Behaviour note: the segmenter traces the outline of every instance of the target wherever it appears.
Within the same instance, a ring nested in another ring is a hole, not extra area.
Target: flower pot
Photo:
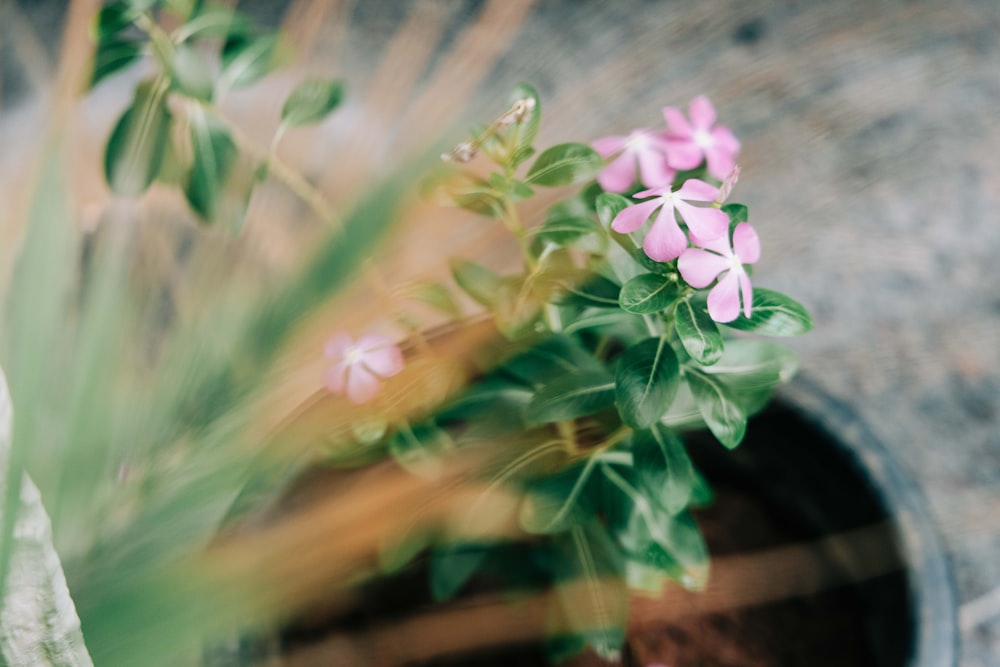
[[[620,664],[685,666],[842,665],[882,667],[950,667],[957,663],[956,604],[950,564],[919,489],[881,443],[844,403],[828,396],[806,378],[798,378],[787,387],[773,406],[752,420],[745,441],[735,451],[726,451],[710,435],[692,434],[687,439],[691,457],[715,490],[715,501],[697,514],[712,555],[712,572],[707,590],[690,593],[671,585],[660,599],[633,598],[629,634]],[[375,588],[361,611],[325,624],[313,618],[286,635],[284,644],[293,665],[336,664],[330,630],[343,649],[344,637],[356,639],[342,664],[485,665],[547,665],[541,644],[491,645],[487,636],[436,647],[437,654],[416,648],[391,631],[402,619],[430,615],[425,632],[447,631],[447,622],[430,603],[426,570],[418,566]],[[610,664],[587,652],[570,661],[575,666]],[[475,607],[460,599],[446,606],[459,614],[475,612]],[[375,647],[377,636],[397,638],[394,646]]]

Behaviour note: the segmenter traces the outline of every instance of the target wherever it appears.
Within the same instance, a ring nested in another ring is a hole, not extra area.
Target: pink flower
[[[740,148],[740,144],[728,128],[721,125],[715,125],[716,113],[712,104],[706,96],[699,96],[692,101],[689,108],[690,124],[680,110],[672,107],[663,108],[663,114],[668,126],[665,136],[670,167],[683,170],[696,168],[704,157],[710,174],[721,180],[730,174],[734,166],[734,159]]]
[[[691,240],[703,248],[690,248],[684,251],[678,261],[678,268],[681,275],[688,284],[698,289],[706,287],[721,274],[726,273],[711,291],[708,298],[708,311],[713,320],[722,323],[733,321],[739,316],[741,300],[744,315],[749,318],[751,314],[752,294],[752,285],[743,265],[756,263],[760,256],[760,246],[758,234],[748,223],[742,222],[734,229],[731,247],[728,235],[709,241],[704,241],[695,238]]]
[[[656,210],[660,211],[644,240],[643,247],[648,256],[657,261],[666,262],[678,257],[688,247],[688,239],[675,220],[675,210],[680,214],[693,236],[703,239],[714,239],[725,235],[729,220],[727,214],[718,209],[697,207],[688,202],[713,202],[719,194],[718,188],[698,179],[689,179],[674,193],[669,186],[650,189],[636,194],[635,198],[655,197],[654,198],[625,208],[612,221],[611,228],[620,233],[629,233],[641,227]]]
[[[393,342],[382,336],[370,334],[363,336],[355,343],[349,335],[343,332],[338,332],[331,337],[324,348],[324,353],[326,357],[334,360],[334,364],[326,370],[324,379],[326,387],[335,394],[345,394],[355,405],[369,401],[376,395],[379,385],[379,378],[388,378],[400,372],[404,364],[402,352]]]
[[[609,192],[619,193],[628,191],[636,180],[637,164],[641,183],[648,188],[667,185],[672,182],[675,172],[668,166],[666,151],[667,147],[664,138],[647,130],[639,129],[631,132],[627,137],[619,135],[601,138],[593,142],[593,148],[605,158],[620,154],[600,172],[597,180],[603,189]]]

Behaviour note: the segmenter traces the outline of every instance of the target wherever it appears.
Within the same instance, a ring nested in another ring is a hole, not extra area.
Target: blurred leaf
[[[105,174],[110,187],[116,194],[126,196],[138,196],[146,190],[159,172],[169,138],[170,116],[165,103],[167,86],[165,82],[159,80],[144,82],[138,86],[133,103],[120,118],[109,139],[105,155]]]
[[[457,318],[461,316],[461,310],[454,299],[450,290],[440,283],[421,283],[414,286],[411,293],[413,297],[431,306],[437,310],[449,316]]]
[[[341,103],[344,95],[344,88],[342,83],[338,81],[313,78],[301,82],[293,91],[286,100],[281,113],[281,121],[284,126],[291,128],[317,123],[321,121]]]
[[[584,307],[618,308],[621,288],[609,280],[600,276],[594,276],[581,283],[575,283],[563,282],[562,287],[562,293],[556,301],[562,305],[576,305]]]
[[[596,210],[600,221],[605,227],[609,228],[615,217],[623,210],[634,203],[628,199],[621,195],[612,193],[601,193],[596,200]]]
[[[754,288],[752,303],[751,318],[747,319],[742,314],[734,321],[726,323],[726,326],[767,336],[792,336],[804,334],[812,329],[814,323],[807,310],[795,300],[779,292],[762,288]]]
[[[646,273],[633,278],[623,285],[619,298],[619,304],[625,310],[632,313],[647,314],[659,312],[663,310],[671,304],[677,295],[677,283],[668,280],[663,276]]]
[[[430,575],[432,595],[435,601],[443,601],[448,599],[458,592],[461,588],[483,565],[489,553],[490,545],[461,543],[435,547],[431,555],[430,568]]]
[[[527,407],[525,415],[529,425],[539,425],[552,422],[568,420],[598,412],[613,405],[615,398],[615,381],[605,370],[585,372],[558,378],[540,388],[533,396]]]
[[[520,514],[520,524],[525,531],[532,534],[551,534],[565,531],[578,522],[586,520],[593,510],[586,489],[597,464],[597,458],[591,455],[585,461],[563,469],[553,474],[541,478],[531,483],[525,494]]]
[[[723,379],[715,375],[690,368],[685,368],[684,376],[708,428],[723,445],[730,449],[735,448],[741,441],[745,435],[747,419],[746,412],[732,392],[726,385]]]
[[[567,143],[551,147],[543,152],[535,161],[527,174],[526,181],[530,184],[552,187],[579,183],[595,177],[603,166],[604,161],[597,152],[585,144],[575,143]]]
[[[254,83],[272,71],[277,62],[279,40],[277,35],[271,34],[256,36],[241,32],[234,33],[230,31],[222,51],[222,72],[221,79],[224,89],[244,87]]]
[[[106,77],[126,68],[138,60],[142,55],[144,46],[140,41],[111,37],[100,41],[94,54],[93,69],[89,87],[93,88]]]
[[[140,13],[151,6],[152,2],[148,1],[128,0],[117,0],[105,5],[100,9],[94,19],[92,30],[93,36],[99,47],[104,41],[115,36],[130,25]]]
[[[182,43],[194,37],[202,39],[224,38],[234,35],[244,35],[251,32],[252,26],[248,18],[244,15],[224,5],[216,3],[203,3],[199,0],[194,0],[197,5],[193,17],[177,30],[175,34],[175,42]],[[185,2],[188,0],[175,0],[179,2]]]
[[[228,131],[222,124],[199,108],[193,108],[189,116],[190,138],[193,156],[193,161],[184,193],[191,207],[205,222],[211,223],[215,222],[222,207],[225,189],[234,164],[237,158],[237,148]]]
[[[192,47],[185,44],[180,44],[175,47],[170,66],[170,76],[173,89],[188,97],[202,101],[210,101],[213,95],[214,83],[209,65],[202,55]]]
[[[560,377],[585,372],[600,372],[604,367],[584,348],[574,339],[568,336],[557,334],[552,334],[504,363],[500,368],[506,373],[536,388]]]
[[[748,221],[748,211],[746,206],[742,204],[733,203],[729,204],[725,204],[720,209],[730,217],[730,225]]]
[[[480,304],[490,308],[495,305],[499,291],[504,283],[504,279],[492,271],[483,266],[467,260],[457,259],[451,259],[451,266],[452,274],[457,284],[471,297]]]
[[[540,124],[541,106],[537,91],[530,85],[523,83],[516,86],[509,97],[508,103],[512,106],[516,103],[525,100],[530,100],[533,106],[525,115],[523,119],[514,123],[507,135],[510,154],[509,166],[513,169],[526,160],[534,153],[533,145]]]
[[[565,325],[563,332],[569,334],[588,329],[617,325],[636,320],[635,315],[617,310],[603,310],[586,311]]]
[[[679,300],[675,313],[675,327],[680,340],[684,348],[693,359],[703,366],[708,366],[717,362],[722,356],[724,348],[724,341],[718,327],[700,303],[694,303],[691,298]]]
[[[453,449],[454,445],[448,433],[431,423],[412,426],[403,423],[389,440],[389,450],[395,460],[404,468],[415,474],[425,477],[435,478],[441,474],[447,454]]]
[[[179,18],[186,21],[196,16],[201,12],[205,5],[204,0],[162,0],[164,10],[174,14]]]
[[[618,362],[615,384],[615,401],[623,421],[631,427],[639,429],[649,428],[665,414],[678,388],[680,377],[678,359],[665,337],[648,339],[627,349]]]
[[[720,361],[705,370],[722,380],[748,415],[753,414],[766,406],[776,386],[791,379],[798,368],[798,357],[793,351],[772,342],[763,340],[733,340],[728,343],[727,348]]]
[[[508,423],[520,424],[520,419],[511,420],[510,414],[520,415],[534,393],[522,384],[503,377],[489,376],[469,388],[442,411],[439,418],[443,420],[462,419],[483,419],[489,416],[496,416]]]
[[[651,497],[656,498],[669,513],[674,515],[686,508],[692,496],[695,480],[695,472],[682,441],[670,430],[661,424],[655,423],[647,430],[636,432],[633,441],[634,466],[638,482]]]

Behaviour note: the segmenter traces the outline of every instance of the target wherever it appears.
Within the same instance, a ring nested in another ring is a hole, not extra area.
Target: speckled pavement
[[[699,92],[713,98],[721,118],[743,142],[742,179],[733,198],[746,203],[765,245],[753,281],[794,295],[813,311],[817,330],[792,344],[801,352],[803,373],[852,406],[922,485],[952,551],[963,614],[962,667],[1000,666],[1000,466],[1000,44],[1000,3],[995,0],[918,1],[854,0],[629,2],[502,0],[510,12],[521,8],[526,14],[478,85],[473,101],[461,100],[464,118],[487,114],[501,92],[520,79],[536,83],[547,108],[542,140],[580,139],[658,123],[661,105],[683,105]],[[405,17],[398,2],[370,0],[354,6],[338,69],[354,87],[364,87],[370,67]],[[480,11],[504,12],[496,2],[427,2],[420,7],[447,15],[438,52],[454,47]],[[0,29],[4,69],[4,107],[13,106],[26,87],[10,71],[10,43]],[[42,33],[53,34],[51,3],[21,0],[23,15]],[[285,2],[258,2],[262,17],[275,20]],[[496,35],[487,28],[466,49],[488,48]],[[322,32],[313,59],[325,55]]]

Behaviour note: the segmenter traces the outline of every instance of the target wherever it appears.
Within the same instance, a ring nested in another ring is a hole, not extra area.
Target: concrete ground
[[[1000,224],[1000,4],[993,0],[785,0],[622,2],[552,0],[438,1],[411,4],[419,29],[408,38],[409,57],[400,58],[390,37],[408,32],[411,5],[382,0],[354,3],[317,0],[299,3],[286,14],[284,2],[243,3],[266,20],[290,17],[314,68],[334,70],[360,91],[374,79],[379,58],[396,58],[396,82],[383,88],[401,94],[401,105],[429,122],[489,117],[510,85],[523,79],[537,84],[545,104],[544,141],[580,140],[659,123],[662,105],[683,106],[700,92],[714,100],[722,121],[743,141],[742,176],[735,198],[747,204],[765,248],[753,281],[794,295],[813,311],[817,330],[792,344],[801,352],[803,372],[854,407],[921,484],[952,552],[962,608],[962,667],[1000,666]],[[12,21],[0,20],[4,108],[15,108],[49,67],[39,61],[24,64],[13,51]],[[17,18],[43,37],[26,43],[50,54],[61,3],[20,0]]]

